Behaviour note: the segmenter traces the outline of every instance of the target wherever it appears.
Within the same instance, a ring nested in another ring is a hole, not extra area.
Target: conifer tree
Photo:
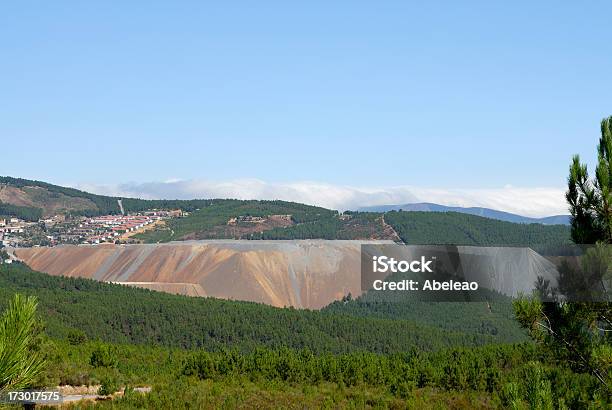
[[[0,317],[0,394],[10,390],[17,390],[30,386],[42,370],[45,363],[43,355],[35,349],[36,340],[38,333],[35,316],[37,306],[36,297],[27,297],[16,294],[7,308]]]
[[[559,286],[550,293],[547,284],[541,287],[539,297],[521,298],[515,302],[516,317],[536,341],[541,342],[548,352],[560,363],[568,364],[573,370],[590,372],[599,380],[608,394],[611,390],[612,368],[612,305],[610,297],[610,282],[612,269],[612,183],[612,116],[601,121],[601,135],[598,146],[598,161],[593,180],[589,176],[586,164],[581,163],[578,155],[574,156],[570,168],[566,197],[571,215],[571,239],[577,244],[595,244],[584,249],[577,268],[564,263],[560,268]]]

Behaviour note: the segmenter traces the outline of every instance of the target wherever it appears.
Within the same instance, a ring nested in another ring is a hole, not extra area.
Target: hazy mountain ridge
[[[406,211],[441,212],[457,212],[510,222],[517,223],[538,223],[546,225],[570,225],[569,215],[556,215],[539,218],[528,217],[520,215],[488,208],[480,207],[466,207],[448,206],[432,203],[422,202],[424,203],[415,203],[396,205],[384,205],[359,208],[358,211],[367,212],[380,212],[397,211],[401,210]]]

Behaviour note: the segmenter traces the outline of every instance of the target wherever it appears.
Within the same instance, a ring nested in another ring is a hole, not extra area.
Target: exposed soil
[[[253,301],[280,307],[285,306],[318,309],[350,293],[355,296],[361,294],[360,275],[360,246],[365,241],[332,241],[316,240],[294,241],[218,241],[189,241],[158,244],[75,246],[66,245],[48,248],[20,248],[14,252],[34,269],[54,275],[87,277],[102,281],[115,282],[157,290],[196,296],[204,295],[227,299]]]
[[[45,217],[62,213],[70,210],[74,211],[78,210],[97,209],[96,205],[88,199],[82,198],[70,197],[60,193],[51,192],[41,187],[27,187],[19,188],[0,183],[0,201],[6,203],[18,206],[24,206],[42,208]]]

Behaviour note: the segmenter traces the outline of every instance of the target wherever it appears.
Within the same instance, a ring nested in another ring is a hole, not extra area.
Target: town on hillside
[[[163,223],[168,219],[180,217],[184,214],[181,210],[152,210],[131,214],[105,215],[92,217],[57,215],[32,222],[15,217],[6,217],[0,216],[0,247],[54,246],[60,244],[90,244],[113,243],[129,243],[134,242],[132,236]]]

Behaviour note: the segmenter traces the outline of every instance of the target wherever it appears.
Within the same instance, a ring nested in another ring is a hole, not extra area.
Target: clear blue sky
[[[602,116],[612,115],[612,5],[609,1],[575,2],[376,2],[208,2],[4,2],[0,7],[0,138],[4,153],[0,158],[0,173],[57,182],[115,183],[129,181],[162,181],[169,178],[203,178],[220,181],[238,178],[258,178],[268,181],[319,181],[336,184],[383,186],[406,184],[433,187],[564,186],[571,154],[579,153],[592,161]]]

